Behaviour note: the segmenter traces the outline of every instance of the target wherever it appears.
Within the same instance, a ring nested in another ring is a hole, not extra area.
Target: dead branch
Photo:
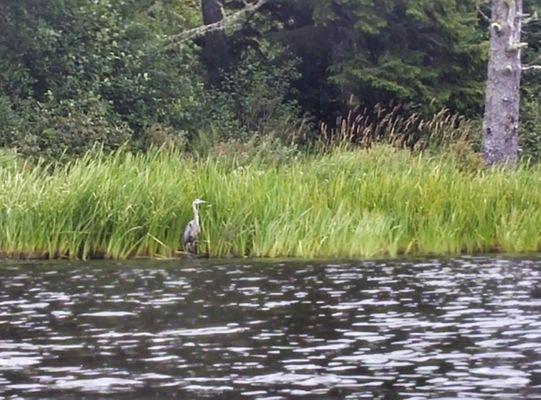
[[[522,67],[522,71],[540,70],[541,70],[541,65],[526,65]]]
[[[481,18],[487,22],[491,22],[491,17],[489,16],[482,10],[480,5],[476,5],[478,6],[476,8],[478,13],[481,17]]]
[[[522,16],[523,20],[522,21],[523,25],[527,25],[531,23],[539,21],[539,16],[537,12],[533,12],[535,13],[533,15],[529,14],[523,14]]]
[[[224,29],[237,26],[258,10],[270,0],[258,0],[253,3],[243,0],[244,6],[242,9],[225,16],[221,21],[187,30],[171,36],[169,40],[170,44],[168,47],[178,46],[184,42],[200,37],[204,36],[209,33],[215,31],[224,30]]]

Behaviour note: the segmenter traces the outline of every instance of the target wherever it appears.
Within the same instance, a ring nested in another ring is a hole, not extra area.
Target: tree
[[[243,8],[230,13],[225,13],[224,0],[202,0],[202,8],[211,6],[209,11],[202,11],[206,13],[212,12],[213,17],[207,13],[208,22],[201,26],[184,30],[177,34],[170,36],[170,43],[169,47],[173,47],[181,45],[186,42],[206,35],[207,33],[215,31],[225,31],[226,28],[236,28],[253,14],[266,4],[270,0],[257,0],[250,2],[243,0]],[[217,11],[216,5],[218,5],[219,11]],[[215,19],[215,22],[209,22]],[[210,2],[214,3],[212,6]]]
[[[523,46],[521,39],[523,11],[523,0],[492,0],[492,20],[490,26],[491,36],[486,95],[485,113],[483,124],[483,151],[485,162],[489,165],[504,163],[514,164],[518,156],[518,129],[520,110],[520,82],[522,71],[521,50]]]
[[[522,71],[541,69],[541,66],[533,65],[522,65],[522,50],[527,47],[527,43],[522,42],[523,20],[535,20],[536,17],[531,18],[523,12],[524,7],[523,0],[492,0],[492,14],[490,28],[491,32],[490,49],[486,94],[485,112],[483,124],[483,154],[487,165],[502,164],[515,164],[518,157],[518,136],[520,116],[521,88]]]
[[[202,83],[198,73],[199,66],[193,46],[186,45],[181,49],[166,49],[166,37],[180,26],[187,28],[196,24],[174,15],[181,11],[183,17],[189,14],[185,0],[176,9],[171,6],[178,0],[161,0],[149,9],[147,0],[105,0],[99,1],[77,0],[50,0],[1,0],[0,6],[0,146],[16,147],[27,154],[68,153],[83,152],[97,142],[111,148],[130,139],[133,144],[143,147],[150,141],[151,127],[161,127],[162,131],[174,131],[177,136],[193,130],[194,124],[201,125],[199,114],[202,107]]]
[[[485,32],[479,27],[476,0],[274,0],[261,10],[258,28],[261,33],[259,40],[278,41],[287,47],[286,54],[293,54],[301,59],[299,71],[302,77],[296,84],[301,104],[319,118],[332,118],[333,111],[342,112],[351,97],[360,105],[370,107],[376,104],[393,102],[412,105],[418,111],[428,114],[439,111],[444,106],[471,116],[482,113],[486,63]]]
[[[202,60],[206,67],[210,83],[215,85],[219,80],[220,74],[220,70],[226,69],[229,63],[229,47],[226,35],[224,29],[216,29],[205,32],[203,49]],[[203,22],[205,26],[222,23],[225,16],[224,9],[223,0],[201,0]]]
[[[212,87],[219,83],[223,71],[228,69],[231,61],[230,46],[226,29],[231,28],[235,29],[270,0],[242,1],[242,8],[226,14],[226,5],[224,0],[201,0],[201,9],[203,25],[190,29],[184,30],[177,34],[170,36],[170,43],[169,47],[178,47],[188,41],[203,37],[202,45],[203,49],[202,54],[202,60],[206,67],[209,81]]]

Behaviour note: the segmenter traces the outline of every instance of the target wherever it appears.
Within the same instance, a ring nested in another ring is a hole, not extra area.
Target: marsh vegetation
[[[541,250],[541,166],[521,166],[515,170],[470,168],[463,156],[435,156],[396,149],[387,145],[376,145],[370,149],[335,148],[324,153],[256,153],[249,156],[215,153],[198,158],[167,149],[155,150],[141,155],[120,151],[110,155],[92,153],[78,160],[61,165],[4,163],[0,170],[0,248],[4,256],[14,257],[23,256],[86,258],[170,257],[178,255],[184,226],[191,218],[191,201],[198,196],[212,204],[202,209],[201,251],[211,256],[302,257],[370,257],[417,253],[528,252]]]

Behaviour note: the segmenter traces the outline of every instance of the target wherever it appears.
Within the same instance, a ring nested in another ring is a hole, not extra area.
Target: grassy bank
[[[137,256],[170,257],[179,249],[183,228],[191,216],[190,202],[196,197],[205,198],[212,206],[202,208],[203,230],[201,248],[212,256],[241,255],[272,257],[363,257],[417,253],[504,252],[541,251],[541,168],[536,166],[509,171],[464,172],[452,159],[432,158],[379,146],[371,151],[338,150],[320,156],[302,156],[279,163],[271,163],[254,160],[240,167],[231,156],[195,160],[165,151],[136,156],[120,153],[112,156],[88,157],[61,167],[0,165],[0,250],[4,256],[62,256],[86,258],[101,256],[124,258]]]

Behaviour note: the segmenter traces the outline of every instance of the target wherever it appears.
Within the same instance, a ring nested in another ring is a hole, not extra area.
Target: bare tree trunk
[[[218,82],[221,75],[221,70],[226,69],[229,63],[229,49],[226,35],[223,29],[216,29],[206,33],[204,39],[203,56],[203,60],[206,66],[210,83],[214,84]],[[204,25],[209,25],[221,22],[224,18],[223,4],[223,0],[201,0],[203,21]]]
[[[492,0],[492,13],[490,51],[483,132],[483,150],[485,161],[488,165],[507,163],[512,165],[516,162],[518,154],[518,134],[520,95],[520,82],[522,69],[521,56],[521,35],[523,11],[523,0]]]

